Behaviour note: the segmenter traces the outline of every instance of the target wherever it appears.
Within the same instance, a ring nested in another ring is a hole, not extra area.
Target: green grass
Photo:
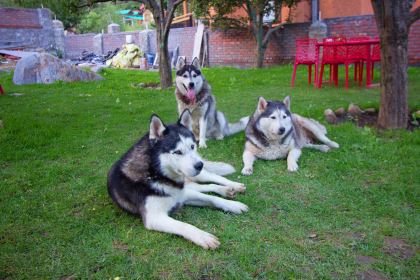
[[[151,113],[157,113],[167,122],[175,122],[177,115],[173,89],[163,91],[133,88],[130,83],[158,81],[157,73],[145,73],[138,71],[104,70],[105,81],[82,83],[59,83],[48,85],[14,86],[11,81],[12,74],[0,73],[0,82],[9,93],[22,93],[22,96],[0,95],[0,117],[5,126],[0,130],[0,279],[58,279],[64,276],[72,276],[76,279],[109,279],[116,277],[133,279],[353,279],[358,272],[373,269],[392,279],[415,279],[420,275],[419,254],[405,260],[384,251],[384,238],[390,237],[403,240],[412,247],[419,247],[420,132],[393,131],[384,133],[368,128],[359,128],[350,123],[333,126],[327,125],[330,138],[342,145],[340,149],[325,153],[304,149],[298,173],[286,172],[286,161],[256,161],[252,177],[242,177],[238,171],[229,178],[246,183],[247,192],[236,197],[250,207],[250,211],[242,215],[234,215],[207,208],[186,207],[174,214],[175,218],[195,225],[218,236],[222,244],[216,251],[206,251],[179,237],[145,230],[140,220],[123,212],[112,203],[106,191],[106,175],[111,165],[140,137],[147,131]],[[292,111],[324,122],[323,111],[327,108],[347,107],[350,101],[364,107],[379,107],[379,89],[366,90],[353,86],[349,89],[326,87],[319,91],[307,86],[305,68],[298,71],[296,88],[290,89],[291,66],[260,69],[239,70],[228,68],[203,69],[204,74],[212,86],[220,109],[233,121],[254,111],[258,96],[279,100],[289,93],[292,97]],[[241,171],[244,133],[219,141],[207,141],[208,149],[199,151],[206,159],[229,162]],[[409,68],[409,103],[411,109],[420,109],[420,68]],[[378,260],[371,264],[358,264],[355,257],[360,255],[373,257]]]

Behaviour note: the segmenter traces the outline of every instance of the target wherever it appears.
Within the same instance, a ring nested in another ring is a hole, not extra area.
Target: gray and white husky
[[[267,101],[262,97],[259,98],[257,107],[247,126],[245,131],[246,137],[245,149],[243,155],[243,160],[244,166],[242,170],[242,175],[249,175],[253,173],[253,163],[258,158],[268,160],[272,160],[282,158],[287,158],[287,169],[290,171],[298,171],[298,166],[297,162],[301,154],[301,149],[306,147],[316,149],[323,152],[327,152],[331,148],[337,148],[340,146],[335,142],[326,137],[327,132],[325,127],[315,120],[307,118],[301,116],[290,112],[290,98],[288,95],[282,102],[278,101]],[[325,143],[323,145],[315,144],[317,142]]]
[[[153,115],[150,122],[150,130],[119,160],[112,167],[108,175],[108,192],[114,202],[122,209],[132,214],[141,216],[144,226],[149,229],[179,235],[206,249],[215,249],[221,244],[215,236],[187,223],[178,221],[170,217],[169,213],[185,204],[197,206],[210,206],[237,214],[247,211],[248,207],[243,203],[205,194],[207,192],[213,192],[223,196],[231,197],[237,192],[246,190],[243,184],[231,181],[221,176],[236,171],[229,164],[204,161],[197,152],[195,138],[192,132],[192,119],[189,111],[185,110],[181,115],[177,123],[172,125],[165,125],[157,115]],[[206,182],[209,184],[200,184],[196,182]]]
[[[231,135],[240,131],[244,130],[250,117],[245,117],[236,123],[230,124],[222,112],[216,110],[216,102],[215,98],[212,94],[211,87],[205,79],[200,71],[198,58],[194,58],[191,65],[187,65],[184,58],[181,56],[176,65],[176,89],[175,94],[178,105],[178,111],[180,115],[185,109],[189,109],[192,113],[193,125],[193,132],[195,137],[199,139],[199,147],[206,148],[206,139],[222,139],[226,136]]]

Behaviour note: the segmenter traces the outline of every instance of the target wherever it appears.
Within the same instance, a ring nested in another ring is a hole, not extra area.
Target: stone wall
[[[251,33],[247,30],[207,30],[209,38],[209,62],[210,66],[224,66],[251,67],[255,65],[255,57],[256,43]],[[264,61],[265,65],[272,65],[289,62],[293,61],[295,53],[295,40],[299,38],[304,38],[308,37],[310,23],[295,23],[293,24],[288,24],[282,29],[273,34],[273,36],[266,51]],[[363,35],[367,35],[373,37],[378,36],[376,25],[373,15],[336,18],[324,20],[328,27],[328,36],[342,35],[348,37]],[[125,43],[125,36],[129,34],[133,35],[135,43],[139,44],[143,51],[147,52],[156,53],[156,35],[154,31],[142,31],[138,32],[124,32],[108,34],[103,34],[103,46],[104,52],[115,49]],[[173,50],[179,44],[180,54],[190,59],[193,52],[194,38],[197,27],[188,27],[186,28],[177,28],[171,29],[169,37],[169,50]],[[94,34],[89,35],[71,35],[66,37],[66,50],[67,56],[72,57],[80,55],[82,50],[94,51],[93,42],[92,38]],[[420,63],[420,21],[417,21],[411,28],[409,36],[409,63],[414,64]]]
[[[41,48],[48,51],[62,48],[64,46],[63,41],[57,46],[55,39],[64,36],[62,26],[61,29],[61,35],[58,30],[57,33],[53,23],[51,10],[46,9],[0,8],[0,48],[12,47],[29,50],[35,50]]]

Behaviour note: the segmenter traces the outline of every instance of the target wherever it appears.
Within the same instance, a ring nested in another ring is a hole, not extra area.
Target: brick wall
[[[51,10],[45,9],[35,9],[1,8],[0,6],[0,45],[4,47],[15,47],[30,50],[35,50],[38,48],[42,48],[46,50],[51,50],[56,48],[54,29]]]
[[[117,48],[121,48],[122,45],[126,43],[126,35],[131,35],[133,36],[133,40],[135,44],[139,44],[139,32],[121,32],[117,33],[103,34],[103,39],[104,51],[105,53],[111,50],[115,50]]]
[[[255,65],[255,59],[256,43],[251,33],[247,30],[208,30],[209,36],[209,58],[210,66],[224,66],[251,67]],[[295,53],[295,40],[299,38],[305,38],[308,36],[310,23],[295,23],[286,25],[284,29],[277,31],[273,36],[266,51],[264,61],[265,65],[273,65],[293,61]],[[361,35],[378,36],[375,20],[372,15],[325,19],[328,29],[328,36],[341,35],[348,37]],[[190,60],[193,52],[194,38],[196,27],[188,27],[186,28],[177,28],[171,29],[169,37],[169,50],[173,50],[178,44],[180,47],[180,55],[184,55]],[[145,46],[143,46],[145,37],[138,32],[120,32],[122,33],[104,34],[104,51],[112,50],[120,46],[125,43],[125,35],[132,34],[135,42],[141,45],[142,49],[146,50]],[[411,27],[409,38],[409,63],[420,63],[420,20]],[[149,32],[149,48],[151,52],[156,52],[156,36],[155,32]],[[73,35],[66,38],[66,43],[73,46],[78,37],[83,35]],[[93,51],[93,47],[89,47],[92,41],[83,40],[82,44],[84,49]],[[73,53],[65,55],[70,56],[74,55],[78,56],[81,52],[80,48],[72,47]]]
[[[88,34],[74,35],[69,35],[65,36],[65,53],[66,57],[71,58],[79,57],[83,51],[94,52],[93,37],[96,35],[93,33],[86,33]]]
[[[419,20],[413,24],[412,25],[410,29],[408,45],[408,57],[409,63],[415,64],[420,64],[420,20]]]
[[[0,8],[0,28],[18,28],[41,29],[42,27],[39,21],[39,15],[37,9],[30,9],[8,8]]]

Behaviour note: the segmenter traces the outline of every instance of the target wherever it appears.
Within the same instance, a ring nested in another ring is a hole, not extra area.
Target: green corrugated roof
[[[133,19],[138,20],[143,20],[143,16],[125,16],[125,18]]]
[[[118,13],[123,15],[127,14],[132,10],[129,9],[127,10],[119,10]]]

